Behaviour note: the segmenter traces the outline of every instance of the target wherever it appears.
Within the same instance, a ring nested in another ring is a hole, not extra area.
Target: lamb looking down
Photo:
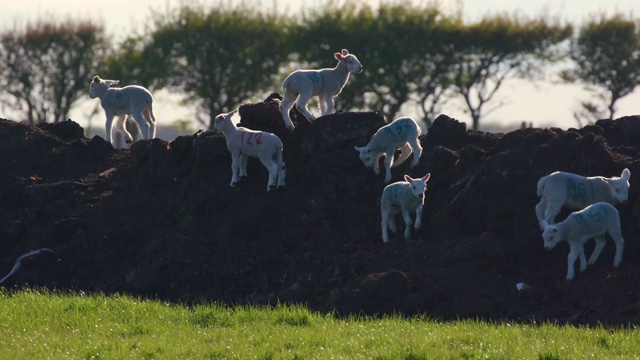
[[[574,266],[576,259],[580,257],[580,271],[584,271],[587,266],[584,251],[584,245],[590,238],[595,238],[596,245],[588,262],[589,266],[596,262],[606,243],[604,235],[608,233],[615,243],[616,247],[613,266],[618,267],[622,261],[624,242],[621,232],[619,214],[614,206],[606,202],[598,202],[579,211],[573,212],[563,221],[554,225],[550,225],[544,220],[542,221],[544,246],[545,250],[552,250],[560,241],[567,241],[570,248],[568,258],[568,268],[566,279],[571,280],[575,277]]]
[[[216,116],[214,123],[214,130],[224,133],[228,149],[232,157],[232,178],[230,186],[235,187],[239,180],[247,177],[247,173],[246,169],[248,157],[257,157],[267,169],[269,173],[267,191],[273,190],[277,188],[283,188],[285,185],[285,166],[282,155],[283,151],[283,145],[279,137],[271,133],[251,130],[243,127],[238,127],[230,120],[237,110],[235,110],[229,113]]]
[[[415,120],[409,117],[404,117],[395,120],[391,123],[380,128],[372,137],[367,145],[363,147],[354,146],[354,149],[359,152],[359,157],[367,168],[373,167],[375,174],[380,174],[379,158],[385,155],[385,166],[386,172],[384,183],[389,183],[391,180],[391,168],[401,165],[413,152],[414,156],[410,168],[415,167],[419,162],[422,151],[418,138],[421,134],[421,131]],[[397,148],[401,148],[401,153],[396,161],[393,160],[394,154]]]
[[[416,229],[420,228],[424,202],[424,195],[427,186],[426,184],[430,177],[430,172],[421,178],[414,179],[405,174],[404,181],[397,182],[386,186],[382,192],[381,201],[381,221],[382,239],[384,243],[389,243],[388,229],[395,233],[397,229],[395,221],[395,215],[401,211],[405,224],[404,238],[408,240],[411,238],[411,231],[412,223],[411,212],[415,211],[416,217],[414,228]]]
[[[333,110],[334,106],[334,102],[333,98],[339,94],[347,82],[349,78],[350,73],[361,73],[363,69],[362,65],[355,55],[349,53],[347,49],[342,49],[341,53],[336,52],[334,56],[338,63],[335,68],[328,68],[317,70],[298,70],[293,72],[284,80],[283,85],[284,96],[280,108],[286,128],[291,131],[295,128],[289,116],[289,112],[295,102],[298,109],[311,121],[315,121],[316,119],[307,108],[307,104],[313,96],[319,96],[319,105],[322,115],[329,115]]]
[[[106,119],[106,140],[110,143],[112,143],[111,133],[112,129],[112,124],[114,116],[118,116],[117,127],[125,139],[126,143],[130,145],[133,141],[131,134],[125,129],[124,122],[127,115],[131,115],[134,119],[139,127],[144,140],[155,138],[156,132],[156,120],[152,109],[153,98],[150,92],[145,88],[140,86],[132,85],[121,88],[109,88],[119,83],[119,80],[108,80],[102,79],[98,76],[94,76],[90,84],[89,97],[92,98],[100,97],[101,105],[105,111]]]
[[[555,222],[555,218],[564,206],[572,210],[578,210],[597,202],[605,202],[615,205],[626,202],[628,198],[630,171],[625,168],[622,172],[620,177],[614,177],[608,178],[599,176],[593,177],[587,177],[565,172],[555,172],[541,178],[537,184],[537,194],[541,199],[535,208],[539,224],[542,224],[543,220],[550,224]]]

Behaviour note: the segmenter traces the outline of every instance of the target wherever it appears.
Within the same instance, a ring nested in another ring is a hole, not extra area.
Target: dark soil
[[[345,314],[421,314],[440,319],[477,318],[498,321],[620,325],[640,324],[640,116],[604,120],[578,130],[528,128],[502,134],[467,131],[465,124],[442,114],[420,140],[425,150],[417,168],[409,169],[409,161],[393,170],[393,181],[400,181],[405,173],[415,177],[431,172],[421,228],[407,242],[397,235],[388,246],[381,241],[379,203],[384,177],[363,166],[353,146],[362,146],[385,121],[378,113],[340,113],[319,118],[314,124],[293,119],[297,126],[293,134],[285,131],[275,102],[270,100],[240,107],[241,126],[270,131],[280,135],[285,145],[287,184],[284,191],[266,192],[267,172],[257,160],[249,160],[249,179],[236,188],[230,188],[230,158],[223,135],[205,131],[166,142],[158,139],[136,142],[130,150],[115,150],[100,137],[85,139],[82,128],[72,121],[35,127],[0,119],[0,277],[9,273],[19,255],[44,247],[54,250],[25,258],[20,269],[1,284],[12,289],[25,286],[88,292],[123,293],[186,303],[205,301],[250,304],[301,303],[314,310]],[[614,246],[609,242],[598,262],[569,282],[565,280],[567,243],[545,252],[535,216],[537,179],[558,169],[585,175],[619,176],[625,166],[632,171],[629,202],[619,207],[626,244],[621,268],[612,268]],[[517,283],[527,283],[527,290],[516,290]]]

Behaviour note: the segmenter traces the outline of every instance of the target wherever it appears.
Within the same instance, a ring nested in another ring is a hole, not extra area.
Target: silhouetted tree
[[[580,80],[589,86],[595,86],[598,102],[589,100],[581,102],[581,110],[577,111],[574,116],[578,122],[596,120],[606,116],[613,118],[615,114],[617,101],[634,91],[640,80],[640,27],[637,22],[618,14],[608,18],[603,15],[594,16],[580,28],[580,33],[572,42],[570,55],[577,65],[576,69],[565,71],[562,75],[565,80],[570,81]]]
[[[24,115],[23,119],[32,124],[50,121],[56,122],[66,119],[75,101],[81,96],[86,96],[93,71],[104,58],[107,41],[102,27],[92,22],[67,19],[56,22],[52,20],[40,20],[21,29],[9,30],[0,35],[0,43],[3,66],[0,81],[0,93],[10,97],[0,96],[5,105],[13,106]]]

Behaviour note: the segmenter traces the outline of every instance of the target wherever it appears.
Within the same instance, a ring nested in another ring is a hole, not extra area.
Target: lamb
[[[285,184],[285,165],[283,159],[283,145],[280,138],[274,134],[266,132],[255,131],[242,127],[237,127],[231,120],[232,116],[238,111],[235,110],[229,113],[216,116],[214,123],[214,129],[225,134],[228,149],[232,157],[232,177],[230,186],[235,187],[240,179],[247,178],[247,173],[246,169],[248,157],[257,157],[267,169],[269,173],[267,191],[276,190],[276,184],[278,189],[284,188]]]
[[[418,163],[423,150],[417,138],[421,135],[421,131],[415,120],[409,117],[404,117],[395,120],[389,124],[382,127],[374,134],[367,145],[363,147],[354,146],[354,149],[359,152],[359,157],[367,168],[373,167],[375,174],[380,174],[379,158],[385,155],[385,165],[386,173],[384,181],[385,184],[391,182],[391,168],[401,165],[413,152],[414,156],[410,167],[414,168]],[[396,161],[392,158],[397,148],[401,148],[401,153]]]
[[[616,247],[613,266],[618,267],[622,261],[624,242],[621,232],[619,214],[614,206],[606,202],[598,202],[588,206],[582,210],[571,213],[564,221],[554,225],[550,225],[542,219],[544,247],[548,251],[553,249],[560,241],[568,241],[570,249],[568,257],[568,268],[566,280],[571,280],[575,277],[574,266],[576,259],[580,257],[580,271],[584,271],[587,266],[584,251],[584,245],[590,238],[595,238],[596,246],[587,264],[591,265],[595,263],[602,251],[606,243],[604,235],[608,233],[615,243]]]
[[[156,120],[152,109],[153,97],[149,91],[145,88],[140,86],[132,85],[121,88],[111,88],[111,86],[119,83],[119,80],[110,80],[102,79],[96,74],[90,84],[89,96],[91,99],[98,97],[106,115],[106,138],[107,142],[112,143],[112,124],[114,116],[119,116],[116,125],[122,135],[124,136],[126,143],[130,145],[133,141],[131,134],[125,129],[124,122],[127,115],[131,115],[139,127],[144,140],[155,138],[156,134]]]
[[[298,70],[291,73],[284,81],[282,85],[284,93],[284,97],[280,107],[285,126],[289,131],[293,131],[294,126],[289,116],[289,112],[295,102],[298,109],[311,121],[317,120],[308,110],[307,105],[312,96],[319,96],[319,106],[323,116],[332,113],[334,106],[334,102],[333,98],[339,94],[347,82],[349,78],[350,73],[362,73],[363,67],[355,55],[349,53],[347,49],[342,49],[341,53],[336,52],[334,56],[338,63],[334,69],[328,68],[317,70]]]
[[[384,243],[389,243],[388,229],[395,233],[397,229],[395,222],[395,215],[401,211],[406,226],[404,234],[404,238],[408,241],[411,237],[411,227],[413,222],[411,216],[411,212],[415,210],[416,216],[414,227],[416,229],[420,228],[424,202],[424,194],[426,190],[426,184],[430,177],[430,173],[426,173],[425,177],[414,179],[405,174],[404,181],[397,182],[386,186],[382,192],[381,201],[381,221],[382,239]]]
[[[603,201],[615,205],[626,202],[628,198],[630,171],[625,168],[622,172],[620,177],[605,178],[600,176],[592,177],[587,177],[565,172],[555,172],[541,178],[537,184],[537,194],[541,199],[535,208],[536,213],[541,229],[543,220],[550,224],[555,222],[555,218],[564,206],[572,210],[578,210],[597,202]]]

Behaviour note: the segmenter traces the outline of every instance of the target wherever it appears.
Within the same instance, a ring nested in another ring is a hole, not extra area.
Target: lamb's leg
[[[236,154],[232,156],[232,162],[231,166],[232,172],[232,177],[230,185],[231,187],[235,187],[238,183],[238,177],[240,165],[240,155]]]
[[[125,115],[119,115],[116,121],[116,126],[125,139],[125,142],[129,145],[133,143],[133,139],[130,133],[126,130],[125,121],[127,116]]]
[[[624,248],[624,240],[621,233],[619,224],[615,229],[613,229],[609,232],[616,246],[616,249],[614,257],[614,262],[612,266],[617,267],[621,264]]]
[[[278,188],[283,188],[285,187],[286,167],[286,166],[282,158],[282,151],[280,150],[277,155],[277,161],[276,161],[278,168]]]
[[[246,168],[247,168],[248,156],[240,153],[239,158],[239,180],[245,180],[249,177],[248,176]]]
[[[555,223],[555,217],[560,213],[562,206],[561,204],[564,203],[564,199],[562,199],[563,201],[559,203],[555,201],[547,201],[546,204],[547,205],[545,211],[544,220],[546,220],[548,224],[552,224]]]
[[[393,162],[393,153],[385,155],[385,172],[386,170],[384,182],[385,184],[390,182],[392,177],[391,170],[391,169]]]
[[[387,205],[383,203],[382,205],[381,203],[381,225],[382,237],[383,243],[389,243],[388,231],[389,227],[389,217],[390,219],[389,209]],[[392,228],[395,228],[395,224],[394,224]]]
[[[579,251],[580,267],[580,271],[583,272],[586,270],[587,266],[587,261],[585,256],[584,247],[584,243],[583,241],[583,245],[579,247]]]
[[[152,110],[151,104],[149,107],[145,108],[144,112],[143,110],[143,115],[149,126],[149,128],[148,139],[152,139],[156,137],[156,120]]]
[[[594,250],[588,261],[588,265],[592,265],[596,262],[600,255],[603,249],[606,244],[606,240],[603,236],[599,236],[594,238],[596,243]]]
[[[413,222],[410,215],[410,211],[407,209],[402,208],[402,215],[404,219],[405,225],[405,229],[404,236],[406,240],[410,240],[411,238],[411,231],[413,223]]]
[[[378,154],[378,155],[375,160],[373,164],[373,169],[375,174],[378,175],[380,172],[380,157],[385,156],[382,154]]]
[[[423,211],[423,207],[424,206],[420,205],[416,208],[415,213],[416,211],[416,219],[414,227],[415,229],[419,229],[421,226],[421,219]]]
[[[410,168],[413,168],[418,165],[423,150],[419,142],[419,140],[415,139],[416,140],[411,140],[409,143],[412,151],[414,155],[413,159],[411,163]]]
[[[105,138],[107,142],[112,143],[112,126],[114,115],[107,113],[106,116],[106,121],[105,126],[106,134]]]
[[[309,89],[309,91],[305,91],[304,93],[300,93],[296,102],[296,106],[299,111],[310,121],[312,122],[316,120],[316,117],[308,110],[307,105],[310,100],[312,96],[312,89]]]
[[[131,114],[138,126],[140,131],[142,134],[144,140],[147,140],[151,138],[149,138],[150,130],[150,126],[146,119],[144,118],[143,113],[142,111],[136,111]]]
[[[324,96],[320,95],[318,98],[318,103],[320,111],[322,115],[323,116],[328,114],[327,112],[327,108],[328,106],[326,100]]]
[[[393,166],[394,168],[400,165],[405,162],[412,152],[411,148],[408,143],[406,143],[400,147],[401,152],[397,159],[393,162]]]
[[[290,131],[294,130],[294,126],[290,118],[289,114],[291,109],[293,105],[296,101],[298,94],[290,91],[284,90],[284,96],[283,100],[280,105],[280,111],[282,115],[285,127]]]
[[[574,270],[574,265],[579,255],[579,250],[574,247],[571,247],[567,258],[568,266],[566,278],[569,281],[573,279],[575,275]]]
[[[330,95],[322,97],[324,98],[324,102],[326,105],[323,110],[321,106],[322,116],[323,114],[323,116],[331,114],[334,108],[334,101],[333,96]],[[323,101],[320,102],[322,105]]]
[[[265,155],[261,155],[259,158],[261,162],[268,171],[268,178],[267,191],[275,190],[276,188],[277,178],[279,169],[278,168],[278,164],[269,156]]]

